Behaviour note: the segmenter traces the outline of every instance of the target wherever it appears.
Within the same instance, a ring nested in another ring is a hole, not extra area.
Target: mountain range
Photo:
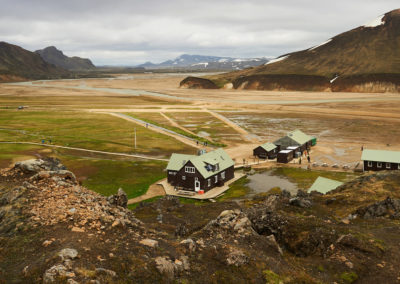
[[[197,78],[187,78],[181,82],[181,87],[198,88],[220,87],[240,89],[275,90],[335,91],[386,92],[400,92],[400,8],[380,16],[369,23],[338,35],[320,44],[301,51],[285,54],[260,66],[239,71],[206,77],[201,80]],[[202,85],[206,80],[210,81]]]
[[[64,77],[69,77],[72,75],[69,71],[46,62],[39,54],[26,50],[16,45],[14,45],[4,42],[0,42],[0,82],[19,81],[30,79],[50,79]]]
[[[43,49],[34,52],[38,54],[48,63],[53,64],[58,67],[60,67],[64,69],[73,71],[74,70],[92,70],[96,68],[90,60],[91,59],[82,58],[74,56],[75,57],[69,57],[64,55],[62,51],[53,46],[50,46]]]
[[[246,68],[257,66],[267,63],[269,59],[263,58],[242,58],[222,57],[212,56],[194,55],[184,54],[172,60],[168,60],[158,64],[147,62],[137,66],[139,67],[143,67],[147,69],[191,69],[214,70],[240,70]]]

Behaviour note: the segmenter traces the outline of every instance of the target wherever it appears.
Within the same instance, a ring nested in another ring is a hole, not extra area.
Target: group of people
[[[303,156],[304,154],[307,158],[308,163],[312,162],[311,161],[310,155],[308,151],[309,150],[305,150],[303,153]],[[299,164],[303,163],[302,162],[302,156],[300,156],[299,160]]]

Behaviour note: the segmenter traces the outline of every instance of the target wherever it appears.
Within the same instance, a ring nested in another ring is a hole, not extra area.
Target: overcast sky
[[[274,57],[289,52],[307,48],[320,43],[335,35],[369,22],[378,16],[394,9],[400,8],[400,0],[312,0],[196,0],[45,0],[0,0],[0,40],[19,45],[31,51],[53,45],[62,50],[69,56],[89,57],[96,65],[136,65],[146,61],[159,62],[176,57],[183,53],[194,54],[239,57]]]

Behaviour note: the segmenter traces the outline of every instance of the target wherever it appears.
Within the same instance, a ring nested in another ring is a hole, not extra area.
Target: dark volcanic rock
[[[385,200],[377,202],[369,206],[357,209],[354,213],[364,219],[370,219],[378,217],[385,217],[396,218],[396,219],[400,218],[400,200],[398,199],[393,199],[388,197]]]
[[[108,201],[109,203],[114,205],[119,206],[126,208],[127,206],[128,199],[126,194],[121,187],[120,189],[119,187],[117,194],[109,196],[108,199]]]
[[[202,78],[194,77],[188,77],[181,81],[180,86],[181,88],[198,89],[218,89],[218,88],[215,84],[215,83],[210,80]]]

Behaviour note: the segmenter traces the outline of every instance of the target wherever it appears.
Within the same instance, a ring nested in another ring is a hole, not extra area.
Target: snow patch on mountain
[[[385,20],[384,22],[383,17],[386,15],[382,15],[378,17],[372,21],[364,25],[364,27],[368,27],[372,28],[385,24]]]
[[[332,39],[330,39],[320,44],[309,49],[309,51],[317,49],[317,48],[322,46],[332,41]]]
[[[286,59],[290,56],[288,55],[285,56],[273,59],[266,63],[264,64],[266,65],[274,63],[285,60]]]

